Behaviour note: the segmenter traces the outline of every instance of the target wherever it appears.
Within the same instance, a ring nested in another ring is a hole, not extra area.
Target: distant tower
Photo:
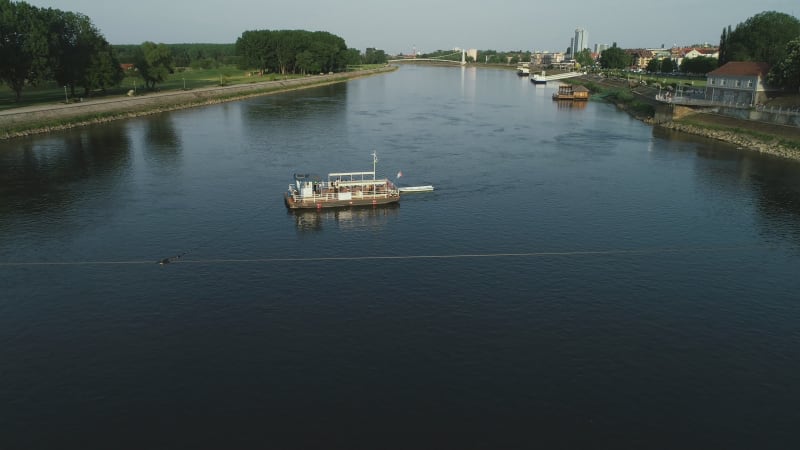
[[[573,40],[572,47],[573,58],[580,52],[585,49],[589,48],[588,33],[584,29],[580,28],[576,28],[575,32],[575,36]]]

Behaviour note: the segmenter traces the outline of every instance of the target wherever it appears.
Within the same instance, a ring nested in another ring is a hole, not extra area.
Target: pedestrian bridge
[[[583,72],[574,72],[568,72],[550,75],[544,74],[533,74],[531,75],[536,82],[544,81],[545,82],[554,81],[564,79],[578,77],[586,74]]]

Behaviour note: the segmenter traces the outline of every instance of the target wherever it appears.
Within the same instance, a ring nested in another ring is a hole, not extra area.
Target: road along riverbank
[[[381,68],[291,79],[194,89],[186,91],[155,92],[137,96],[93,99],[79,103],[40,105],[0,111],[0,139],[6,139],[129,118],[168,111],[231,101],[252,97],[343,82],[362,77],[380,74],[396,70],[397,66],[386,66]]]

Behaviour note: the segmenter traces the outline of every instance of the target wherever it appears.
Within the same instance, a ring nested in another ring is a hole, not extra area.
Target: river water
[[[800,164],[741,151],[719,143],[652,128],[600,101],[574,106],[549,99],[556,86],[536,86],[507,70],[406,66],[393,73],[334,85],[0,142],[0,448],[276,448],[343,447],[408,448],[798,448],[800,386]],[[373,150],[378,153],[378,172],[409,185],[434,184],[434,193],[406,195],[397,207],[297,214],[286,211],[281,197],[295,172],[371,171]],[[180,256],[162,267],[155,261]]]

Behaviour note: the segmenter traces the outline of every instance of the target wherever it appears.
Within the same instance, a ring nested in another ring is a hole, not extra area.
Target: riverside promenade
[[[110,98],[89,98],[81,102],[65,104],[61,103],[29,106],[0,111],[0,139],[4,139],[61,129],[185,108],[236,100],[254,96],[325,85],[396,70],[396,66],[386,66],[375,69],[311,76],[282,80],[256,82],[226,86],[216,86],[186,90],[154,92],[129,97],[117,96]]]

